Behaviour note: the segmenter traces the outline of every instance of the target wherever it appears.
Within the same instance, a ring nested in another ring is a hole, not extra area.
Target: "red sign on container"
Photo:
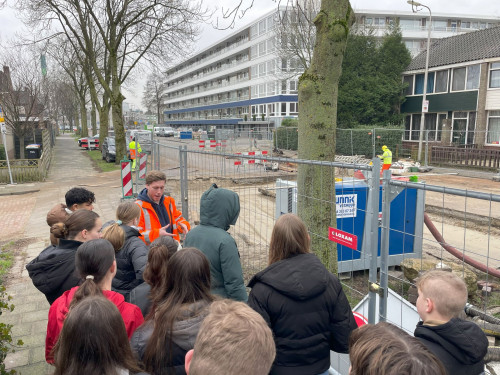
[[[330,227],[329,228],[329,232],[328,236],[329,240],[333,241],[349,248],[356,250],[357,248],[357,236],[350,233],[346,232]]]

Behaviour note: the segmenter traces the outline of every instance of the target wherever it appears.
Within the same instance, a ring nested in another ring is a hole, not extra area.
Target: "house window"
[[[452,70],[454,71],[453,72],[452,91],[457,91],[464,90],[465,88],[465,84],[466,68],[456,68]]]
[[[448,76],[448,70],[444,70],[436,72],[436,77],[435,88],[434,92],[436,93],[447,92]]]
[[[292,115],[296,115],[298,112],[298,103],[294,102],[292,102],[288,105],[290,105],[290,114]]]
[[[497,111],[489,111],[488,116],[488,126],[487,139],[487,143],[492,144],[496,144],[496,145],[500,144],[500,110],[495,110]]]
[[[489,87],[492,88],[500,88],[500,62],[496,62],[498,63],[491,63],[490,66],[490,80]]]
[[[286,103],[281,103],[281,116],[286,116]]]
[[[297,92],[297,81],[293,80],[290,80],[290,94],[296,94]]]
[[[466,89],[468,90],[479,89],[479,85],[480,65],[472,65],[467,68],[467,74]]]
[[[404,93],[405,96],[412,95],[413,93],[413,75],[408,75],[403,77],[403,83],[404,83],[406,87]]]
[[[446,114],[440,113],[427,113],[425,116],[425,130],[428,134],[423,133],[423,140],[435,141],[439,141],[441,138],[442,123],[445,118],[446,120]],[[420,131],[421,113],[417,114],[407,115],[405,118],[405,128],[404,139],[412,141],[419,141],[420,135]]]
[[[415,84],[415,93],[416,95],[423,94],[423,90],[425,74],[418,74],[416,75]],[[433,92],[434,82],[434,72],[430,72],[428,73],[427,86],[427,93],[431,93]]]
[[[285,80],[284,79],[281,83],[281,92],[282,94],[286,94],[287,92],[287,81]]]

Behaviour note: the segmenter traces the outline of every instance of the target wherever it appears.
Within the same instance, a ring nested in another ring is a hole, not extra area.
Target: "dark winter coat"
[[[351,331],[357,327],[349,304],[338,279],[328,271],[314,254],[302,254],[276,262],[254,276],[248,286],[252,288],[249,297],[248,304],[263,316],[273,332],[277,353],[270,374],[285,375],[316,375],[324,372],[330,367],[330,349],[339,353],[348,353],[348,341]]]
[[[203,301],[190,304],[183,312],[182,319],[174,322],[172,337],[172,367],[165,364],[166,368],[174,369],[176,375],[186,375],[185,368],[185,357],[187,352],[194,348],[194,344],[201,324],[208,313],[209,304]],[[132,337],[130,342],[133,350],[136,354],[139,360],[143,360],[148,342],[153,332],[154,324],[154,320],[149,320],[136,330]],[[169,340],[168,336],[165,340]]]
[[[445,324],[434,326],[430,326],[424,325],[422,321],[417,324],[414,334],[427,348],[439,358],[450,375],[476,375],[481,374],[484,370],[484,357],[487,353],[488,341],[484,333],[474,322],[454,318]]]
[[[83,243],[79,241],[60,239],[58,246],[50,246],[45,249],[34,259],[30,263],[25,266],[35,287],[45,295],[49,303],[51,304],[66,291],[80,284],[80,279],[75,270],[75,257],[77,249]]]
[[[142,275],[147,262],[148,248],[143,241],[139,239],[140,233],[137,229],[126,225],[121,225],[121,227],[125,233],[125,242],[122,248],[116,253],[117,271],[116,275],[112,282],[112,289],[117,292],[125,296],[135,287],[144,282],[143,281]]]
[[[151,308],[152,303],[150,299],[150,295],[151,287],[150,285],[144,282],[133,289],[129,293],[127,301],[139,307],[144,317],[147,316]]]
[[[211,293],[227,298],[239,301],[247,301],[247,296],[238,249],[235,241],[227,231],[231,225],[236,223],[240,211],[239,196],[233,191],[213,186],[202,194],[200,205],[200,225],[188,232],[183,247],[194,247],[202,251],[209,260],[211,273]]]

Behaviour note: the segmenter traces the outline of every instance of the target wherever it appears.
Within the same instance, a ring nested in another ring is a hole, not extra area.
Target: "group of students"
[[[236,243],[227,231],[237,220],[240,210],[238,194],[212,185],[202,196],[200,204],[200,224],[192,230],[175,206],[173,199],[163,195],[166,178],[161,172],[153,171],[146,176],[145,200],[121,203],[117,209],[117,219],[103,225],[98,215],[92,211],[95,196],[86,189],[74,188],[66,195],[67,204],[61,208],[65,215],[59,222],[51,223],[51,234],[57,241],[26,266],[36,288],[45,294],[50,304],[46,341],[46,359],[56,367],[55,374],[146,374],[263,375],[267,374],[326,375],[330,367],[330,350],[350,355],[352,375],[377,374],[482,374],[488,342],[484,334],[474,323],[456,318],[467,301],[467,290],[462,280],[448,271],[431,271],[419,279],[417,309],[423,321],[418,324],[414,338],[396,326],[386,323],[357,327],[350,306],[337,277],[328,271],[310,249],[310,239],[306,226],[295,214],[284,214],[276,221],[270,240],[268,266],[249,281],[250,294],[246,292]],[[182,248],[178,241],[181,233],[186,234]],[[87,201],[74,203],[73,195]],[[171,211],[161,214],[160,207]]]

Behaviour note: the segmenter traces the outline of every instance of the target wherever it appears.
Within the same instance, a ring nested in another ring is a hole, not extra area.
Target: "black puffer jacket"
[[[124,231],[126,240],[121,250],[116,253],[117,271],[116,275],[112,282],[112,290],[117,292],[123,295],[127,298],[128,293],[135,287],[143,282],[142,274],[147,262],[148,248],[143,241],[139,239],[140,234],[138,230],[132,227],[125,225],[121,225],[121,227]]]
[[[150,299],[151,286],[145,282],[131,290],[128,296],[127,302],[131,303],[139,307],[144,317],[146,318],[151,308],[152,302]]]
[[[484,357],[487,353],[488,341],[484,333],[474,322],[454,318],[445,324],[434,326],[430,326],[424,325],[422,321],[417,324],[414,334],[423,344],[441,360],[449,375],[476,375],[481,374],[484,370]]]
[[[252,288],[249,297],[248,304],[262,315],[273,331],[277,354],[270,374],[305,375],[316,375],[324,372],[330,367],[330,350],[347,354],[349,335],[356,325],[351,309],[338,279],[328,271],[314,254],[301,254],[275,263],[254,276],[248,286]]]
[[[60,239],[58,246],[50,246],[45,249],[34,259],[30,263],[25,266],[35,287],[45,295],[49,303],[51,304],[66,291],[80,284],[80,279],[76,273],[75,268],[75,257],[77,249],[83,243],[79,241]]]

